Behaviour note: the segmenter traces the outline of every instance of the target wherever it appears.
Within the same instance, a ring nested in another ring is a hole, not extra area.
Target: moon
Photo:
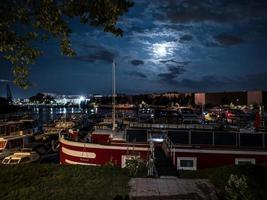
[[[153,47],[153,55],[154,53],[155,57],[162,58],[166,57],[168,54],[168,49],[166,45],[164,44],[154,44]]]

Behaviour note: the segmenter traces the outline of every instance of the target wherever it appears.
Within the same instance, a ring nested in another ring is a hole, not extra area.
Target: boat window
[[[21,163],[29,162],[30,160],[30,158],[29,157],[25,157],[21,159]]]
[[[9,160],[10,159],[6,158],[2,161],[2,164],[8,164]]]
[[[180,166],[183,167],[193,167],[194,165],[194,161],[192,160],[180,160]]]
[[[9,163],[10,164],[18,164],[20,160],[21,159],[11,159]]]
[[[235,165],[247,165],[256,164],[256,160],[252,158],[236,158],[235,161]]]
[[[177,160],[177,166],[178,170],[196,170],[197,168],[197,158],[193,157],[178,157]]]

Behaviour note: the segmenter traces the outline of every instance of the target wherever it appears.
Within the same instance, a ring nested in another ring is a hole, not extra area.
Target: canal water
[[[32,106],[34,107],[30,107],[30,113],[34,118],[38,120],[39,125],[42,126],[43,124],[47,124],[52,122],[55,120],[63,118],[70,118],[72,115],[77,114],[81,114],[81,113],[86,115],[89,117],[90,115],[97,114],[103,116],[111,116],[112,109],[108,109],[99,108],[91,109],[89,108],[83,109],[76,107],[43,107],[45,106],[40,107]],[[117,110],[117,115],[122,115],[126,116],[129,115],[133,115],[137,112],[133,110]]]
[[[88,113],[88,109],[83,110],[79,108],[73,108],[75,107],[70,108],[62,107],[31,107],[30,110],[31,114],[34,118],[38,120],[39,124],[40,125],[47,124],[52,122],[55,120],[62,118],[69,118],[71,115],[81,113]],[[88,115],[89,117],[89,114]]]

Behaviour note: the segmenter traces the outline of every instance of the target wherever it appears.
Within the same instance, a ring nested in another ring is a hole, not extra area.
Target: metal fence
[[[193,130],[186,131],[182,131],[176,130],[174,131],[168,131],[168,136],[173,143],[177,145],[177,144],[186,145],[198,145],[221,146],[244,147],[253,148],[267,148],[266,133],[248,133],[228,132],[206,131],[191,131]]]
[[[211,125],[204,124],[206,125],[198,124],[169,124],[151,123],[147,123],[131,122],[130,124],[129,122],[129,127],[132,128],[139,128],[156,129],[195,129],[212,130],[214,127],[214,125],[210,124]]]
[[[231,132],[227,132],[207,130],[162,130],[140,129],[128,129],[126,132],[126,138],[127,142],[146,142],[153,137],[153,134],[162,138],[166,140],[166,135],[174,145],[191,145],[198,146],[196,145],[211,146],[224,146],[240,148],[244,147],[251,148],[267,148],[267,133],[247,133]]]

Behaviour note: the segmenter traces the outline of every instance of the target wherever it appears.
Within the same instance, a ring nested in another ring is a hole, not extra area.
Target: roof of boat
[[[16,135],[12,135],[4,136],[2,137],[1,135],[0,140],[1,141],[11,140],[23,138],[27,136],[28,135],[22,135],[18,134]]]
[[[101,135],[111,135],[115,132],[110,129],[96,129],[98,130],[94,130],[92,133],[92,134]]]
[[[24,122],[20,121],[3,121],[5,122],[0,122],[0,126],[3,126],[17,124],[21,124]]]
[[[16,152],[18,153],[14,153],[14,154],[7,157],[9,159],[19,159],[31,156],[32,152]]]
[[[92,132],[92,135],[110,135],[112,138],[112,140],[123,140],[125,135],[125,131],[113,131],[110,129],[98,129],[100,130],[96,130]]]

